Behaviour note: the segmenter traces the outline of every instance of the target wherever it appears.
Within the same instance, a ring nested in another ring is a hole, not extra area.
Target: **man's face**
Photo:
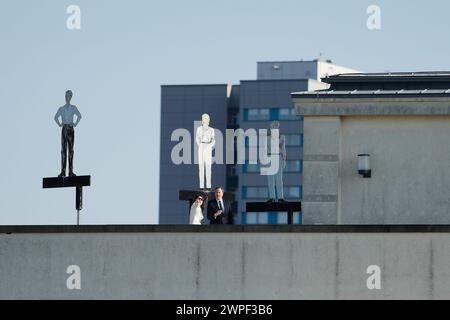
[[[219,188],[215,190],[215,196],[217,200],[221,200],[223,196],[223,190]]]

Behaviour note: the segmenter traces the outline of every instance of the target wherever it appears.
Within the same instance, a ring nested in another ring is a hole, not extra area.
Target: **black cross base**
[[[51,177],[43,178],[43,189],[49,188],[53,188],[76,187],[76,194],[75,201],[77,213],[77,226],[79,223],[79,211],[82,210],[82,186],[90,186],[90,181],[91,177],[90,174],[85,176],[63,177]]]

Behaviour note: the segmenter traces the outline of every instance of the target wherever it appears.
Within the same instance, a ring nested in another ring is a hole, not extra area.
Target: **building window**
[[[290,147],[299,146],[303,146],[303,135],[301,134],[289,134],[285,135],[286,140],[285,141],[285,146]]]
[[[278,213],[276,212],[269,212],[268,215],[268,219],[267,223],[272,225],[277,224],[278,224]]]
[[[268,213],[266,212],[260,212],[255,214],[257,214],[257,223],[260,224],[268,224]]]
[[[278,212],[277,217],[277,224],[287,224],[287,212]],[[293,223],[296,224],[302,224],[302,216],[301,212],[294,212],[293,215]]]
[[[277,217],[277,223],[280,224],[286,224],[287,222],[287,212],[278,212]],[[294,214],[294,221],[295,219],[295,212]]]
[[[285,146],[288,147],[302,147],[303,145],[303,134],[285,134]],[[253,147],[258,147],[259,137],[255,137],[254,139],[248,139],[250,138],[246,135],[244,141],[244,145],[246,148]],[[280,134],[283,135],[283,133]]]
[[[287,160],[286,162],[286,166],[284,170],[284,172],[301,173],[303,168],[303,162],[300,160]]]
[[[242,195],[243,199],[268,199],[269,195],[268,188],[267,186],[243,186],[242,189]],[[283,190],[285,199],[300,200],[302,195],[302,190],[300,186],[284,186]]]
[[[247,163],[243,165],[243,173],[260,173],[260,165],[258,164],[251,164]]]
[[[244,121],[266,121],[271,120],[271,113],[269,108],[247,108],[249,109],[244,109]]]
[[[287,160],[285,169],[283,171],[286,173],[301,173],[303,168],[303,162],[300,160]],[[255,173],[260,174],[260,164],[251,164],[247,163],[243,165],[243,173]]]
[[[268,224],[269,222],[269,214],[266,212],[243,212],[242,215],[242,223],[245,224]]]
[[[253,212],[248,212],[247,215],[247,220],[246,218],[247,224],[256,224],[257,222],[257,213]]]
[[[265,186],[250,186],[248,187],[243,187],[242,193],[244,199],[268,199],[268,188]]]
[[[232,113],[234,114],[229,114],[228,117],[228,125],[233,126],[237,126],[238,124],[238,116],[240,116],[236,113]]]
[[[284,187],[284,190],[283,188],[285,198],[290,199],[294,199],[299,200],[302,196],[302,191],[300,186],[287,186],[289,187]]]
[[[279,116],[279,111],[278,113],[279,109],[277,108],[271,108],[270,111],[270,119],[271,121],[278,120]]]
[[[287,224],[287,212],[262,212],[258,213],[254,212],[242,212],[242,224],[278,224],[283,225]],[[302,216],[301,212],[294,212],[293,221],[294,224],[302,224]]]
[[[247,224],[247,216],[246,212],[242,212],[241,217],[241,223],[243,224]]]
[[[244,108],[244,121],[268,121],[279,120],[286,121],[291,120],[302,121],[304,117],[297,116],[294,107],[288,108]]]
[[[278,110],[278,120],[301,120],[299,116],[297,116],[294,108],[281,108],[279,109]]]

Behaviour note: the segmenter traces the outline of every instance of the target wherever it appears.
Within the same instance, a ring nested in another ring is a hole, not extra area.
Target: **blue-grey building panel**
[[[293,107],[292,100],[289,93],[301,91],[307,91],[308,87],[308,80],[254,80],[250,81],[241,81],[240,104],[242,108],[268,108],[273,107],[277,108],[286,107]]]
[[[280,121],[280,134],[297,137],[289,140],[291,141],[301,139],[303,132],[303,123],[302,118],[294,116],[288,119],[283,119],[279,109],[292,110],[294,109],[290,93],[297,90],[302,91],[308,91],[308,80],[301,80],[269,80],[241,81],[240,94],[240,127],[245,130],[252,128],[256,130],[263,129],[269,130],[271,121],[276,120]],[[242,213],[245,212],[245,204],[249,201],[264,201],[268,198],[252,198],[248,195],[244,194],[243,189],[254,188],[267,187],[267,176],[262,176],[257,173],[245,173],[242,164],[238,170],[239,175],[238,214],[237,221],[242,221]],[[284,171],[283,176],[284,188],[293,187],[301,190],[302,178],[301,172],[288,172]],[[287,145],[286,148],[287,160],[301,161],[302,157],[302,146],[300,142],[298,145],[291,146]],[[248,116],[249,109],[268,109],[268,113],[267,118],[253,120]],[[291,198],[285,195],[286,200],[301,200]]]
[[[200,121],[202,113],[208,113],[211,118],[211,126],[225,133],[227,121],[227,84],[221,85],[178,85],[161,87],[161,124],[160,187],[159,224],[188,224],[188,203],[178,200],[178,194],[180,189],[188,189],[193,190],[198,189],[199,184],[198,177],[198,165],[194,164],[175,165],[172,161],[171,156],[172,148],[180,142],[171,140],[171,135],[175,129],[185,129],[189,131],[191,136],[191,161],[194,162],[194,148],[195,140],[194,121]],[[224,185],[226,180],[226,167],[222,165],[213,165],[212,172],[212,185]]]

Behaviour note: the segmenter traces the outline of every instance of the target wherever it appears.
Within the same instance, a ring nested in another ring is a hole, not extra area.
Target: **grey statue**
[[[268,150],[271,150],[271,145],[278,142],[278,152],[272,155],[278,155],[278,169],[276,173],[271,175],[267,175],[268,179],[269,198],[268,202],[275,202],[276,198],[280,202],[287,202],[284,200],[283,181],[283,170],[286,166],[286,151],[285,144],[286,136],[278,134],[278,138],[271,134],[268,138],[267,146]],[[279,121],[273,121],[270,126],[271,130],[279,130],[280,126]]]
[[[76,106],[70,104],[73,94],[71,90],[67,90],[65,94],[66,105],[60,107],[55,115],[54,119],[58,126],[62,127],[61,140],[61,172],[57,177],[65,177],[66,175],[67,151],[69,156],[69,176],[71,177],[76,176],[73,171],[74,142],[75,135],[74,132],[74,127],[77,126],[81,119],[81,115]],[[74,115],[78,116],[76,122],[74,122]],[[61,117],[61,121],[59,120]]]

